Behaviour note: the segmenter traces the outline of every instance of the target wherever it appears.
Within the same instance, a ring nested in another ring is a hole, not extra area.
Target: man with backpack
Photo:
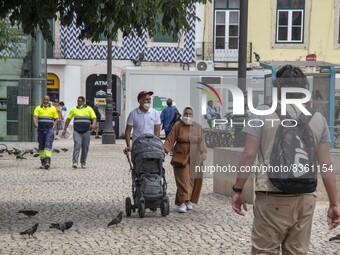
[[[302,113],[299,108],[289,103],[286,110],[287,115],[281,115],[281,88],[299,88],[308,89],[308,82],[306,77],[300,69],[287,64],[277,72],[277,78],[274,85],[278,90],[279,103],[275,112],[266,116],[252,114],[249,119],[248,124],[243,131],[247,133],[245,146],[240,158],[239,169],[252,166],[258,154],[259,169],[255,174],[255,189],[256,197],[254,205],[254,219],[251,238],[252,244],[251,254],[279,254],[281,249],[282,254],[307,254],[310,239],[313,216],[316,200],[315,192],[317,181],[317,172],[320,172],[326,189],[330,204],[328,210],[327,216],[330,229],[337,227],[340,222],[340,209],[337,195],[336,182],[329,149],[330,136],[326,119],[319,113],[305,107],[312,115]],[[246,210],[246,204],[242,194],[242,189],[251,173],[239,171],[233,188],[232,203],[233,210],[243,216],[242,207]],[[287,93],[285,98],[292,100],[300,100],[306,96],[302,93]],[[272,106],[262,105],[257,110],[267,110]],[[281,124],[283,119],[285,125]]]

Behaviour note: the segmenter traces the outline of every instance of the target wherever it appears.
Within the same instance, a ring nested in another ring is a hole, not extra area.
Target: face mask
[[[186,124],[188,125],[192,124],[193,120],[193,118],[191,117],[182,117],[182,121]]]
[[[149,110],[151,106],[151,103],[144,103],[143,106],[145,110]]]

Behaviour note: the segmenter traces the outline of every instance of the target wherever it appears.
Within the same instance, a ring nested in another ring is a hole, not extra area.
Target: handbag
[[[174,166],[179,166],[183,167],[187,164],[189,159],[189,155],[184,154],[180,153],[174,153],[172,158],[170,164]]]

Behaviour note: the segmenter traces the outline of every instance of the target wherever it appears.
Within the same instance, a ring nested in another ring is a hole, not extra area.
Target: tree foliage
[[[11,23],[19,22],[25,34],[30,34],[35,37],[36,28],[40,29],[45,39],[52,41],[52,36],[49,27],[48,19],[59,19],[62,25],[70,25],[76,16],[75,22],[76,26],[81,29],[81,33],[80,37],[98,41],[101,34],[115,36],[120,29],[125,37],[135,30],[139,36],[145,29],[151,37],[157,32],[165,34],[173,34],[175,38],[184,30],[190,30],[191,28],[187,18],[199,19],[195,14],[189,11],[195,8],[195,3],[206,3],[208,0],[0,0],[0,18],[9,15]],[[157,19],[163,13],[162,23],[158,23]]]
[[[15,50],[15,44],[19,42],[20,40],[20,36],[12,27],[8,19],[6,18],[2,18],[4,19],[0,19],[0,59],[5,59],[6,61],[7,55],[8,53],[16,51]],[[7,51],[5,53],[4,49],[5,50]]]

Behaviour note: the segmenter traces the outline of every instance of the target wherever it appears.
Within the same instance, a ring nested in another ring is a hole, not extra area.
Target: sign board
[[[306,57],[306,61],[316,61],[317,57],[316,54],[308,54]]]
[[[106,105],[106,98],[94,98],[94,104],[105,105]]]
[[[20,105],[29,105],[29,97],[23,96],[17,96],[17,104]]]

